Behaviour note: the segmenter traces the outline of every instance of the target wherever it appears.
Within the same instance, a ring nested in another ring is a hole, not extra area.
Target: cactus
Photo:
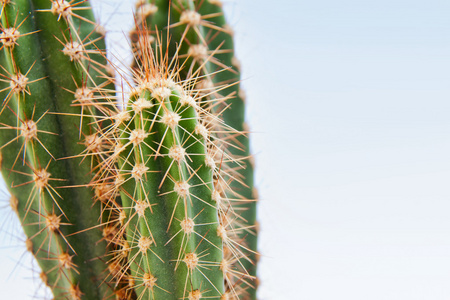
[[[40,277],[58,299],[251,299],[255,298],[255,238],[254,204],[250,192],[252,185],[251,168],[248,163],[248,140],[242,131],[243,106],[237,95],[239,74],[228,66],[232,58],[215,43],[208,44],[210,55],[197,60],[188,46],[194,39],[199,46],[208,36],[207,28],[218,31],[218,35],[232,50],[232,42],[224,35],[221,12],[209,13],[208,4],[198,7],[195,1],[174,1],[138,2],[136,13],[136,27],[132,36],[135,61],[132,67],[133,81],[128,83],[131,91],[119,109],[115,102],[112,69],[105,56],[104,29],[95,23],[88,1],[6,0],[1,2],[0,92],[3,98],[0,116],[0,167],[11,194],[11,206],[18,215],[27,237],[27,249],[33,254],[42,270]],[[192,13],[196,9],[208,18],[220,18],[212,22],[205,21],[189,28],[185,23],[169,23],[173,16],[179,19],[186,9]],[[228,113],[230,106],[240,113]],[[213,83],[205,89],[205,82]]]

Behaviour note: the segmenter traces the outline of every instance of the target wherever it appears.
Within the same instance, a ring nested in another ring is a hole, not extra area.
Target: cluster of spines
[[[89,186],[91,169],[91,163],[80,155],[87,143],[87,137],[98,127],[91,117],[97,98],[104,96],[104,88],[111,84],[106,79],[102,49],[104,45],[102,32],[94,21],[87,2],[35,0],[1,1],[1,77],[0,81],[3,98],[0,117],[2,172],[9,185],[12,196],[11,206],[18,215],[27,236],[27,248],[36,258],[42,270],[40,277],[58,299],[102,299],[113,293],[106,281],[110,281],[105,273],[106,264],[102,260],[106,250],[105,243],[101,241],[101,230],[91,229],[98,224],[99,206],[93,204],[94,196]]]
[[[221,266],[225,279],[225,288],[231,297],[246,299],[255,299],[257,283],[256,272],[256,263],[258,255],[256,251],[257,234],[256,209],[257,192],[253,187],[253,165],[249,150],[248,130],[244,120],[244,93],[240,88],[239,62],[234,55],[233,44],[233,32],[230,26],[225,22],[220,1],[198,1],[186,0],[170,1],[150,1],[142,0],[136,2],[136,13],[140,22],[136,29],[132,31],[132,38],[146,36],[146,40],[154,42],[158,36],[163,36],[169,27],[171,40],[165,43],[169,54],[179,59],[184,68],[179,75],[184,79],[196,77],[195,89],[202,98],[202,108],[217,116],[223,122],[208,122],[211,135],[209,150],[212,164],[219,166],[218,171],[214,176],[214,190],[213,198],[218,200],[220,230],[228,242],[224,243],[224,261]],[[134,38],[136,52],[139,54],[141,44],[138,38]]]

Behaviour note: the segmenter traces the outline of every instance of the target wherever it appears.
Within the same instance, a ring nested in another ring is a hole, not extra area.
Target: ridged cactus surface
[[[136,5],[136,26],[131,35],[135,60],[131,67],[132,81],[126,83],[131,91],[127,93],[118,86],[121,103],[116,104],[113,67],[106,59],[104,29],[96,24],[88,1],[13,0],[1,2],[0,90],[2,99],[0,118],[0,167],[11,194],[11,206],[18,215],[27,237],[27,249],[33,254],[42,270],[40,277],[51,290],[55,299],[256,299],[256,230],[252,170],[243,120],[244,110],[230,32],[217,1],[139,1]]]

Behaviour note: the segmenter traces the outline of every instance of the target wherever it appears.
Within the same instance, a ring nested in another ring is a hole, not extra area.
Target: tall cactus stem
[[[98,221],[98,205],[92,203],[94,197],[89,185],[91,171],[89,163],[79,156],[84,147],[78,137],[89,132],[89,120],[80,120],[80,109],[72,105],[77,87],[82,86],[82,78],[88,76],[82,64],[89,58],[73,20],[76,16],[76,8],[66,1],[18,0],[3,2],[1,18],[2,28],[1,41],[3,45],[0,55],[3,74],[1,79],[3,101],[0,118],[1,128],[0,144],[3,160],[1,170],[12,194],[18,199],[17,212],[29,241],[29,247],[43,271],[42,276],[57,299],[102,299],[111,295],[112,291],[106,282],[106,265],[102,258],[105,254],[105,242],[101,242],[101,231],[94,229]]]

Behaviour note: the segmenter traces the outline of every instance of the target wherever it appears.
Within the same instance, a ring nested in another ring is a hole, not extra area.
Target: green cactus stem
[[[140,72],[135,72],[135,80],[139,84],[131,93],[130,99],[123,111],[114,116],[114,125],[106,129],[103,135],[109,138],[115,146],[112,156],[117,162],[116,179],[126,217],[122,231],[127,238],[120,242],[129,257],[124,269],[131,269],[131,282],[139,299],[199,299],[200,295],[209,299],[220,299],[224,293],[224,284],[223,273],[220,267],[223,260],[222,238],[219,234],[219,224],[217,204],[213,197],[214,190],[213,177],[215,170],[207,151],[210,138],[208,131],[201,121],[204,117],[216,118],[199,107],[201,100],[190,87],[194,84],[188,81],[179,82],[177,71],[167,69],[167,60],[162,59],[162,63],[154,61],[151,43],[149,41],[139,47],[145,51],[146,60]],[[122,253],[117,253],[117,261],[121,261]],[[114,168],[113,164],[107,164],[106,167]]]
[[[89,160],[79,155],[87,148],[85,138],[91,134],[89,111],[95,99],[88,86],[106,85],[105,80],[96,75],[88,75],[87,69],[101,71],[101,62],[95,62],[88,53],[87,47],[92,44],[86,33],[87,28],[82,24],[87,21],[78,17],[77,12],[78,7],[66,1],[16,0],[2,2],[1,26],[1,81],[3,101],[0,118],[1,127],[0,144],[2,159],[1,171],[17,204],[16,210],[28,239],[28,248],[36,258],[42,270],[41,277],[46,285],[50,287],[56,299],[103,299],[113,294],[107,280],[106,265],[103,259],[107,247],[100,229],[90,229],[98,226],[100,206],[94,202],[94,194],[90,186],[91,168]]]

